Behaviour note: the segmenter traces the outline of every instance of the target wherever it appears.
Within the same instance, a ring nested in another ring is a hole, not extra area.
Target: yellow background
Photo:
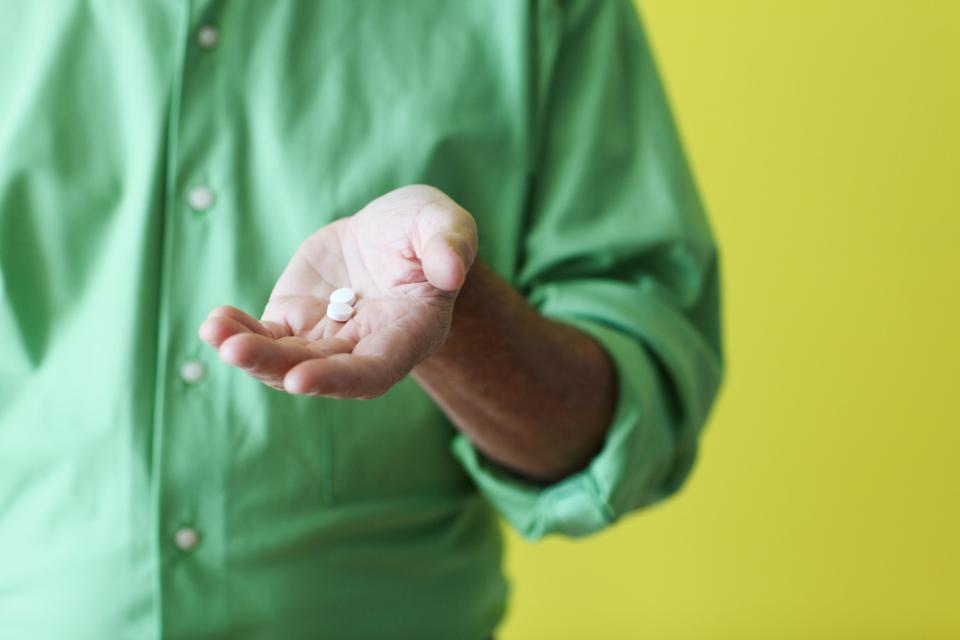
[[[725,282],[725,316],[729,377],[704,439],[699,462],[686,488],[667,504],[628,517],[612,529],[578,542],[553,538],[534,544],[509,536],[508,571],[515,585],[510,614],[498,637],[507,640],[551,638],[960,638],[960,431],[957,416],[960,332],[960,195],[960,3],[952,0],[881,1],[821,0],[641,0],[640,7],[721,247]]]

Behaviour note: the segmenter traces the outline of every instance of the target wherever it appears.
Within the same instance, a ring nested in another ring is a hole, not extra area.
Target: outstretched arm
[[[584,467],[602,446],[615,403],[616,372],[605,351],[588,335],[572,326],[544,318],[513,288],[479,260],[471,270],[455,304],[451,331],[441,349],[413,370],[414,377],[463,433],[485,454],[519,474],[541,482],[553,482]]]

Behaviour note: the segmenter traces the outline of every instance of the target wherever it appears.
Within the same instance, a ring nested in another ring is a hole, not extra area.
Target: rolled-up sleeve
[[[698,442],[723,376],[717,248],[681,146],[655,65],[636,12],[629,0],[576,0],[557,5],[558,13],[543,25],[538,54],[542,91],[537,102],[536,160],[523,252],[514,281],[543,315],[575,326],[595,339],[609,354],[617,375],[617,400],[603,447],[582,470],[547,486],[521,478],[484,455],[462,434],[455,436],[451,450],[488,499],[518,533],[531,541],[553,533],[576,537],[602,530],[624,515],[672,495],[688,477],[696,456]]]

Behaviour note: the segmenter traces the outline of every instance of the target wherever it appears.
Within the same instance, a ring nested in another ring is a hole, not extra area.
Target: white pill
[[[328,304],[326,315],[331,319],[338,322],[344,322],[350,319],[353,314],[353,307],[347,304],[336,302]]]
[[[356,294],[354,290],[350,288],[338,288],[330,294],[329,299],[331,303],[339,303],[349,305],[353,305],[356,300]]]

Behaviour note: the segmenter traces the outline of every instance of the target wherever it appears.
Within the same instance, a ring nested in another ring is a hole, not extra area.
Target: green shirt
[[[40,0],[0,4],[0,390],[0,637],[41,639],[189,638],[485,638],[503,616],[508,588],[502,573],[500,516],[526,538],[588,535],[678,489],[693,463],[697,441],[721,379],[717,255],[643,32],[628,0],[196,1]],[[279,393],[221,362],[195,332],[212,307],[230,303],[257,315],[290,256],[309,233],[389,190],[413,182],[438,186],[477,218],[482,257],[546,315],[573,323],[596,338],[612,355],[620,378],[617,405],[604,448],[587,468],[547,487],[526,482],[479,453],[410,378],[370,402],[323,399]]]

